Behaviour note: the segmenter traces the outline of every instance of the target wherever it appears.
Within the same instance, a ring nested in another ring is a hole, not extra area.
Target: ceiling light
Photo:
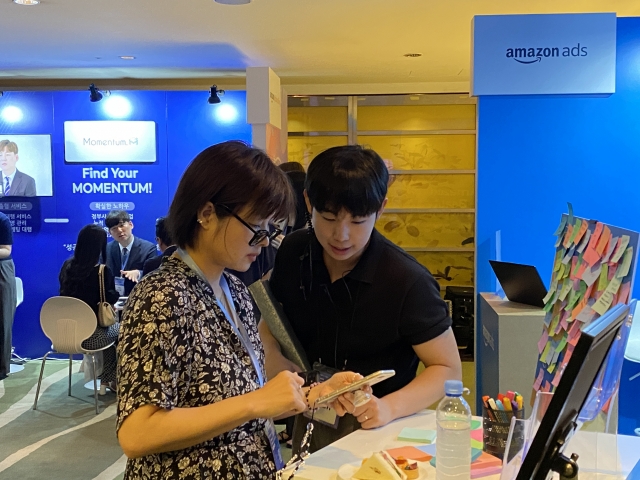
[[[14,3],[19,5],[32,6],[38,5],[40,2],[40,0],[13,0]]]
[[[210,96],[208,99],[208,103],[211,104],[217,104],[221,102],[219,95],[224,95],[225,91],[223,90],[218,90],[216,85],[213,85],[210,89]]]
[[[252,1],[250,0],[215,0],[216,3],[228,5],[239,5],[248,4]]]
[[[420,100],[420,96],[414,95],[409,97],[411,101],[412,100],[415,101]]]
[[[411,58],[415,58],[420,57],[423,55],[420,53],[408,53],[404,54],[404,57]]]
[[[97,87],[96,87],[92,82],[89,87],[90,95],[90,100],[92,103],[99,102],[103,97],[103,95]]]
[[[137,57],[133,56],[121,56],[118,58],[125,60],[133,60]]]

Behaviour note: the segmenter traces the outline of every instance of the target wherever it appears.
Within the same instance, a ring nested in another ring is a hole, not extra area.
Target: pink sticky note
[[[614,277],[618,267],[618,264],[611,265],[609,262],[609,265],[607,278],[610,282]]]
[[[533,387],[536,391],[537,390],[540,388],[544,375],[542,367],[539,371],[538,375],[534,384]]]
[[[478,468],[474,469],[472,465],[470,476],[471,479],[483,478],[484,477],[500,474],[502,470],[502,466],[491,467],[479,469]]]
[[[483,429],[478,429],[476,430],[472,430],[471,433],[471,438],[480,442],[483,442]]]
[[[563,371],[563,368],[562,368],[565,364],[564,360],[557,370],[553,380],[552,383],[553,386],[556,387],[558,386],[561,376],[561,372]]]
[[[541,354],[545,347],[547,343],[549,337],[548,333],[545,329],[538,343],[538,346],[539,354]]]

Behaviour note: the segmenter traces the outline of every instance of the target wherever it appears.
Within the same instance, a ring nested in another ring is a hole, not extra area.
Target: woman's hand
[[[312,408],[317,399],[339,389],[349,385],[363,377],[359,374],[354,372],[340,372],[335,374],[328,380],[311,389],[308,396],[309,404]],[[355,410],[354,401],[354,394],[350,392],[339,397],[328,405],[335,409],[338,415],[342,416]],[[367,394],[371,394],[371,389],[368,385],[360,389]],[[349,411],[345,406],[350,407]]]
[[[371,400],[365,404],[356,408],[353,414],[361,425],[363,429],[369,429],[379,427],[385,425],[394,419],[391,409],[384,398],[381,399],[371,395]]]
[[[256,418],[270,418],[277,417],[287,412],[300,413],[306,410],[307,406],[302,388],[304,381],[300,376],[293,372],[283,371],[274,378],[266,383],[263,387],[249,394],[255,397],[254,404],[256,408]]]

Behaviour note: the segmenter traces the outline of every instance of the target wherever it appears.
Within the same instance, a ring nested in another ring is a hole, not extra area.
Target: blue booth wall
[[[134,235],[155,242],[155,219],[166,214],[172,197],[185,168],[200,151],[213,144],[232,139],[251,141],[251,126],[246,123],[246,92],[232,91],[226,94],[221,104],[211,105],[207,103],[208,94],[203,92],[132,91],[128,92],[113,92],[112,96],[122,96],[130,102],[131,109],[128,115],[121,113],[115,118],[107,113],[107,96],[101,102],[90,103],[88,92],[6,92],[0,99],[0,113],[7,106],[17,107],[23,112],[22,120],[10,122],[0,116],[0,141],[3,134],[50,134],[52,140],[53,196],[28,199],[33,205],[33,232],[14,232],[13,258],[16,265],[16,275],[22,278],[24,286],[24,302],[16,311],[13,333],[13,345],[20,356],[32,358],[40,357],[50,349],[50,343],[39,328],[39,310],[47,298],[58,294],[58,276],[61,265],[70,255],[79,230],[88,223],[103,223],[105,214],[115,205],[125,203],[134,220]],[[76,120],[116,120],[153,120],[156,124],[157,161],[152,164],[64,164],[64,122]],[[141,193],[114,194],[92,193],[74,193],[73,185],[86,182],[137,182],[148,187]],[[84,178],[82,169],[90,166],[95,169],[118,168],[129,171],[137,170],[136,179],[116,179],[110,172],[109,179]],[[56,223],[50,219],[68,219],[68,223]],[[7,214],[20,213],[4,209]]]
[[[598,98],[542,96],[522,96],[480,97],[478,104],[477,226],[477,274],[476,292],[494,292],[496,288],[495,278],[487,261],[496,257],[496,232],[500,232],[501,260],[535,265],[548,287],[555,253],[553,234],[570,201],[573,206],[575,215],[640,232],[640,48],[640,18],[618,18],[617,27],[616,93],[608,97]],[[625,361],[620,394],[620,433],[630,433],[640,425],[640,411],[633,405],[633,398],[640,397],[640,378],[630,383],[629,378],[640,371],[640,364]],[[633,295],[638,298],[640,291],[640,278],[636,277]],[[481,330],[476,330],[478,340],[482,339]]]

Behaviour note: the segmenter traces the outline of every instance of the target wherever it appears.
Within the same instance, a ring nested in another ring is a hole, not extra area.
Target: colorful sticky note
[[[621,239],[617,237],[613,237],[610,241],[606,250],[602,258],[602,262],[604,263],[609,262],[614,250],[616,250],[618,245],[620,245],[621,241]]]
[[[588,244],[591,236],[591,231],[587,230],[576,250],[578,253],[582,253],[584,251]]]
[[[472,420],[471,423],[471,430],[476,430],[482,428],[482,422],[478,420]]]
[[[542,353],[548,341],[549,336],[547,330],[545,329],[538,343],[538,348],[539,354],[543,354]]]
[[[571,244],[570,241],[574,229],[573,225],[568,225],[566,231],[565,230],[565,235],[563,239],[562,244],[564,248],[569,248]]]
[[[536,391],[537,390],[540,388],[544,375],[544,371],[541,367],[541,369],[539,369],[538,375],[534,383],[533,387]]]
[[[402,429],[397,438],[400,441],[405,441],[421,443],[432,443],[436,438],[436,431],[434,430],[422,429],[406,427]]]
[[[583,262],[589,265],[594,265],[601,259],[601,255],[593,248],[590,245],[586,250],[583,256]],[[577,274],[578,277],[581,278],[581,274]]]
[[[618,302],[624,304],[628,303],[630,290],[630,282],[627,282],[622,284],[621,288],[619,293]]]
[[[593,310],[599,314],[602,315],[608,310],[612,303],[614,295],[617,293],[622,281],[621,278],[615,277],[609,284],[605,290],[600,296],[593,306]]]
[[[402,457],[416,461],[426,462],[432,459],[434,455],[432,455],[412,446],[408,446],[404,447],[400,447],[386,450],[392,458],[397,459],[398,457]]]
[[[590,242],[589,240],[588,248],[591,248],[595,249],[600,238],[600,236],[603,230],[604,225],[601,222],[597,222],[594,230],[591,235]]]
[[[575,243],[577,235],[581,228],[582,223],[582,219],[577,219],[575,224],[573,226],[572,233],[569,240],[569,245],[575,246]]]
[[[605,289],[608,283],[608,270],[609,268],[608,264],[604,263],[603,262],[596,290],[601,291]]]
[[[569,202],[567,202],[568,212],[568,218],[567,223],[569,224],[573,224],[574,222],[574,217],[572,204]]]
[[[589,286],[595,283],[595,281],[599,278],[601,271],[602,267],[602,263],[598,262],[590,268],[586,269],[582,276],[582,280]]]
[[[586,233],[588,228],[588,221],[586,220],[582,220],[579,230],[578,230],[574,240],[574,243],[578,246]]]
[[[561,235],[566,225],[568,218],[568,216],[564,215],[562,215],[560,223],[557,228],[553,235],[557,236]]]
[[[482,429],[478,429],[476,430],[472,430],[471,433],[471,438],[478,441],[483,441],[483,431]]]
[[[599,256],[602,256],[611,238],[611,231],[608,226],[605,225],[603,231],[597,244],[595,249]]]
[[[629,235],[623,235],[620,239],[615,251],[609,261],[611,263],[617,263],[625,252],[629,243],[630,239]]]
[[[622,279],[627,276],[629,271],[633,255],[633,247],[628,247],[625,251],[624,256],[621,263],[616,271],[615,278],[619,278]]]

